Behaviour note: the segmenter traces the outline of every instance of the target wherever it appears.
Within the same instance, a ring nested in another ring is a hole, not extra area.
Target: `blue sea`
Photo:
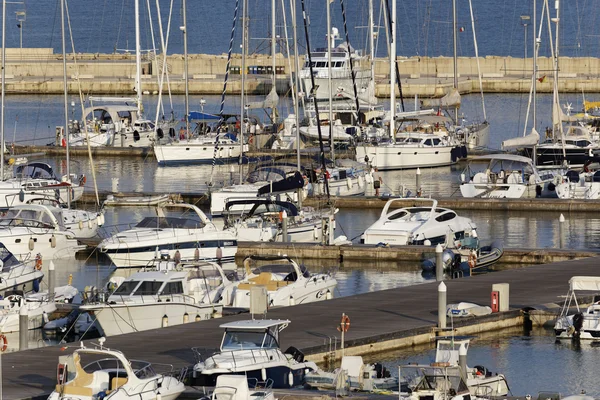
[[[76,52],[109,53],[134,49],[134,1],[130,0],[68,1],[73,40]],[[397,50],[399,55],[448,56],[452,54],[452,0],[415,0],[397,2],[398,30]],[[532,54],[532,19],[525,28],[521,16],[533,16],[533,0],[473,0],[474,19],[477,30],[480,56],[490,55],[522,57],[524,53],[525,30],[528,36],[528,55]],[[232,28],[234,11],[239,5],[234,50],[238,52],[241,39],[241,1],[231,0],[187,0],[187,10],[189,53],[221,54],[227,52]],[[52,47],[60,53],[60,0],[24,0],[24,4],[7,3],[7,47],[19,47],[20,32],[22,28],[23,47]],[[591,0],[563,0],[561,4],[560,33],[560,53],[564,56],[597,56],[599,48],[598,2]],[[250,53],[268,53],[271,28],[271,0],[247,0],[250,32]],[[367,49],[368,0],[345,0],[344,5],[346,13],[349,39],[355,48]],[[325,46],[327,0],[305,0],[309,27],[309,34],[312,48]],[[165,32],[170,11],[172,15],[168,53],[182,54],[182,1],[159,0]],[[140,16],[142,47],[147,50],[160,46],[158,30],[156,1],[140,1]],[[474,56],[474,51],[468,0],[457,0],[459,56]],[[276,1],[276,34],[285,39],[284,26],[288,26],[288,34],[291,38],[290,0]],[[340,0],[333,0],[330,5],[333,25],[344,35]],[[305,45],[301,8],[302,0],[297,0],[299,37],[302,51]],[[380,57],[387,53],[385,29],[381,28],[377,47]],[[381,17],[382,2],[374,0],[376,26],[385,27],[385,22]],[[544,25],[540,54],[548,55],[547,27]],[[15,12],[26,10],[26,20],[19,29]],[[538,25],[541,12],[543,0],[537,0]],[[554,1],[549,1],[551,16],[555,14]],[[284,25],[282,3],[285,7],[286,20]]]

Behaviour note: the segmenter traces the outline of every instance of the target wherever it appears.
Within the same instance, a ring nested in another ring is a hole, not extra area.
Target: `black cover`
[[[298,171],[296,171],[293,176],[286,177],[286,178],[279,181],[273,182],[272,184],[268,184],[262,187],[258,190],[258,194],[261,195],[271,193],[284,192],[293,190],[301,188],[304,186],[304,180],[302,174]]]

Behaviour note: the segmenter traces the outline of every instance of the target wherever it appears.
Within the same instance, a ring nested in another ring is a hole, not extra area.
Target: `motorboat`
[[[258,382],[254,382],[251,386],[258,389],[251,389],[246,376],[244,375],[219,375],[216,380],[216,385],[211,395],[211,400],[221,400],[225,399],[232,400],[276,400],[272,391],[271,382],[266,382],[258,388]]]
[[[226,186],[218,190],[211,192],[211,200],[210,211],[213,218],[221,216],[226,207],[226,203],[231,200],[261,197],[268,195],[276,195],[283,199],[289,199],[294,202],[298,202],[298,190],[304,188],[308,182],[303,176],[295,164],[278,163],[259,166],[249,173],[246,182],[238,184]],[[248,211],[251,207],[236,207],[228,210],[230,214],[233,211]],[[301,195],[303,199],[307,194],[303,189]]]
[[[558,198],[565,199],[578,199],[595,200],[600,198],[600,171],[583,171],[569,170],[556,185],[555,190]]]
[[[383,140],[375,142],[361,142],[356,147],[356,161],[368,163],[379,170],[387,170],[408,169],[445,166],[455,164],[463,155],[463,147],[447,136],[439,136],[431,133],[411,132],[410,134],[402,136],[395,140]]]
[[[590,276],[573,276],[569,281],[569,290],[563,306],[554,326],[554,328],[557,339],[590,340],[598,340],[600,337],[600,297],[595,294],[592,304],[583,309],[577,298],[577,294],[583,292],[592,293],[596,293],[600,292],[600,277]],[[570,314],[571,307],[575,306],[576,310],[575,314]]]
[[[15,168],[15,173],[14,177],[0,181],[0,207],[9,207],[26,203],[33,199],[41,197],[47,197],[54,198],[67,204],[70,195],[72,202],[80,199],[83,193],[86,179],[84,175],[78,176],[74,174],[70,176],[65,175],[59,178],[54,174],[53,168],[49,164],[40,162],[33,162],[25,164],[19,165]]]
[[[190,204],[180,203],[167,203],[157,206],[157,216],[147,217],[130,229],[121,231],[102,241],[98,246],[99,250],[108,255],[117,268],[130,267],[143,267],[156,258],[161,250],[168,250],[170,258],[174,259],[177,253],[178,260],[193,260],[216,261],[225,263],[233,262],[237,248],[237,239],[232,232],[219,230],[198,207]]]
[[[164,269],[143,271],[135,273],[121,282],[116,289],[105,298],[93,296],[85,296],[86,303],[80,306],[80,310],[92,313],[99,323],[101,328],[105,335],[110,336],[153,329],[220,317],[222,313],[223,306],[206,300],[210,297],[208,282],[199,269],[197,275],[194,270],[169,269],[167,264],[163,264]]]
[[[219,326],[225,330],[220,347],[220,351],[208,357],[203,357],[203,349],[193,349],[199,360],[193,367],[194,384],[202,386],[215,386],[217,377],[221,375],[245,375],[250,383],[272,381],[274,388],[287,388],[302,385],[306,373],[317,369],[316,363],[304,360],[304,354],[293,346],[282,352],[279,346],[280,332],[289,325],[290,320],[265,320],[243,320],[225,323]]]
[[[370,166],[347,159],[336,159],[334,163],[326,168],[328,191],[325,187],[325,180],[321,170],[309,170],[307,173],[309,177],[309,194],[313,196],[322,196],[328,193],[331,196],[340,196],[338,197],[364,195],[368,188],[372,189],[374,180],[373,175],[373,170]]]
[[[44,339],[52,339],[65,342],[69,340],[64,339],[67,337],[81,339],[93,337],[99,337],[99,330],[94,317],[87,312],[82,312],[77,309],[75,309],[65,316],[51,320],[42,326]]]
[[[41,282],[44,275],[41,271],[42,263],[41,257],[31,259],[21,262],[0,242],[0,295],[5,296],[16,293],[28,293],[34,291],[39,291]]]
[[[267,292],[267,302],[269,307],[288,306],[326,300],[333,298],[333,293],[337,285],[337,281],[331,274],[325,273],[312,274],[303,266],[298,265],[295,261],[286,255],[281,256],[251,256],[244,259],[245,278],[238,283],[232,303],[233,307],[250,308],[250,293],[253,287],[264,286]]]
[[[159,165],[174,164],[195,164],[210,163],[214,162],[219,163],[225,163],[237,161],[242,153],[249,151],[248,144],[240,144],[237,140],[228,135],[215,133],[177,141],[173,141],[168,143],[154,145],[154,153]]]
[[[8,209],[0,219],[0,240],[8,250],[19,258],[29,254],[32,259],[34,254],[39,253],[44,258],[49,259],[74,256],[75,252],[81,248],[73,231],[67,229],[64,223],[63,210],[40,204],[22,204]]]
[[[446,243],[450,232],[453,240],[457,240],[474,235],[477,226],[468,218],[458,216],[453,210],[437,207],[437,200],[416,198],[412,200],[415,206],[396,209],[391,208],[395,203],[407,201],[405,199],[396,198],[388,200],[382,211],[379,219],[366,230],[363,235],[363,243],[368,244],[386,243],[392,245],[422,245],[426,244],[431,245]]]
[[[508,154],[492,154],[483,156],[476,156],[470,159],[466,169],[461,175],[460,190],[463,197],[472,198],[497,198],[548,197],[554,194],[558,180],[562,181],[561,172],[549,170],[538,171],[530,158]]]
[[[271,200],[267,198],[228,201],[223,214],[225,221],[224,229],[234,232],[239,241],[260,241],[264,242],[275,241],[283,241],[283,219],[285,215],[287,227],[285,242],[321,242],[323,238],[324,218],[328,223],[332,215],[330,211],[319,212],[307,207],[300,210],[292,202]],[[248,209],[247,212],[232,211],[231,210]]]
[[[371,392],[377,390],[398,390],[398,381],[397,377],[392,377],[389,371],[382,365],[377,363],[373,364],[364,364],[363,360],[361,356],[343,356],[340,367],[332,372],[328,372],[319,370],[309,372],[305,377],[305,385],[314,388],[329,390],[335,390],[341,386],[347,386],[350,391],[362,391]]]
[[[481,245],[478,238],[471,231],[471,235],[460,240],[451,242],[449,247],[449,240],[446,241],[447,247],[443,250],[442,259],[444,272],[449,274],[454,278],[470,276],[472,272],[488,268],[500,260],[504,252],[504,246],[501,240],[494,240],[488,245]],[[436,267],[436,257],[424,260],[421,265],[424,272],[435,273]]]
[[[403,365],[399,367],[400,399],[421,399],[425,396],[430,399],[439,400],[445,399],[464,400],[475,398],[485,398],[507,396],[509,391],[507,381],[503,375],[493,375],[485,367],[479,366],[472,368],[467,367],[466,359],[469,343],[469,339],[451,338],[438,339],[435,359],[434,363],[424,365],[414,364]],[[460,356],[464,356],[462,363]]]
[[[182,376],[175,373],[172,366],[153,364],[145,361],[129,360],[122,352],[104,347],[104,338],[99,338],[99,345],[95,348],[87,348],[83,344],[69,355],[59,356],[57,371],[57,386],[47,399],[52,400],[68,399],[79,400],[90,400],[100,398],[113,399],[152,399],[175,400],[185,389]],[[159,368],[166,370],[162,374],[155,372]]]
[[[56,311],[56,305],[53,299],[49,299],[46,297],[39,299],[29,299],[27,295],[11,294],[0,300],[0,333],[20,332],[20,312],[26,310],[28,318],[28,330],[41,329],[44,324],[48,322],[48,315]]]

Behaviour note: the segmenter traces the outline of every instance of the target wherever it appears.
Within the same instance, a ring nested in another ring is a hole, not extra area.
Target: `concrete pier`
[[[73,54],[67,55],[68,91],[76,95],[80,91],[91,94],[132,94],[135,71],[135,54],[110,54],[88,53],[77,55],[77,65],[73,59]],[[54,53],[52,48],[8,48],[7,52],[6,91],[10,94],[63,94],[62,55]],[[453,87],[453,63],[451,57],[398,57],[404,96],[409,98],[415,95],[427,97],[441,96]],[[480,58],[484,92],[518,93],[529,93],[532,60],[512,57],[489,56]],[[571,58],[561,57],[559,89],[562,93],[600,92],[600,58],[590,57]],[[189,94],[221,94],[227,59],[226,54],[218,55],[195,54],[189,56]],[[271,78],[272,58],[266,55],[250,55],[247,60],[246,89],[247,94],[267,94],[271,88]],[[459,91],[463,93],[480,92],[477,76],[477,60],[472,57],[458,57]],[[172,94],[183,94],[185,90],[183,56],[175,54],[167,56],[166,67],[169,72]],[[159,91],[158,79],[162,58],[152,59],[145,55],[142,61],[142,78],[143,90],[152,93]],[[387,58],[378,58],[375,63],[376,93],[377,97],[389,97],[389,70]],[[294,65],[294,61],[277,54],[276,59],[277,91],[283,94],[289,90],[290,65]],[[537,86],[538,92],[551,92],[553,87],[552,70],[552,59],[545,57],[538,57],[540,78],[545,77]],[[227,92],[231,94],[239,93],[241,88],[241,56],[234,53]]]
[[[346,335],[346,355],[371,354],[434,341],[437,322],[437,282],[375,292],[302,305],[269,310],[267,317],[275,319],[291,319],[291,324],[281,335],[281,348],[295,346],[306,354],[309,359],[322,361],[332,354],[329,343],[339,341],[338,325],[341,313],[349,315],[352,324]],[[467,301],[483,305],[489,304],[492,285],[500,282],[510,284],[510,311],[479,317],[453,319],[453,326],[457,335],[475,335],[508,327],[521,326],[530,313],[530,308],[544,310],[545,316],[533,321],[537,323],[546,322],[553,314],[547,310],[557,309],[568,289],[568,280],[575,275],[593,275],[597,273],[598,258],[592,258],[504,271],[467,278],[447,281],[447,303]],[[126,356],[151,362],[171,364],[177,368],[189,366],[196,362],[191,347],[200,347],[209,351],[218,347],[222,333],[218,326],[228,321],[246,319],[249,315],[236,315],[155,330],[111,337],[106,341],[105,346],[123,351]],[[54,346],[3,354],[4,399],[32,398],[48,393],[55,387],[57,356],[67,354],[72,350]],[[337,347],[336,359],[342,354]],[[72,344],[73,349],[80,344]]]

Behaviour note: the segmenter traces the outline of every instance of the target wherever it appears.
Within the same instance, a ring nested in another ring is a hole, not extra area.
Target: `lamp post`
[[[26,20],[26,11],[22,10],[24,11],[19,11],[15,12],[16,16],[16,19],[18,23],[17,26],[19,28],[20,36],[20,47],[22,50],[23,44],[23,29],[24,23]]]
[[[525,73],[525,68],[527,56],[527,29],[528,23],[531,17],[528,15],[520,15],[521,23],[523,25],[524,29],[524,75]]]

